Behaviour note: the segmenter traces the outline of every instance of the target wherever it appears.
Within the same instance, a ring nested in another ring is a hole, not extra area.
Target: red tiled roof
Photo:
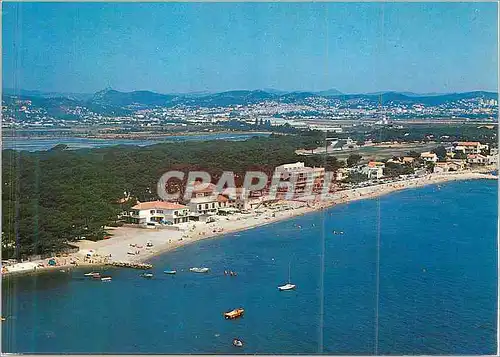
[[[467,157],[468,158],[470,159],[481,158],[485,159],[487,157],[480,154],[468,154]]]
[[[211,183],[208,184],[208,187],[202,188],[196,188],[202,183],[199,181],[195,181],[194,183],[193,192],[196,193],[208,193],[212,192],[216,189],[216,185]]]
[[[217,202],[225,202],[229,201],[228,197],[227,197],[223,195],[218,195],[217,198]]]
[[[145,202],[139,203],[136,205],[132,207],[132,209],[139,210],[160,209],[170,210],[179,209],[184,209],[188,207],[180,204],[170,202],[158,201],[151,201],[149,202]]]
[[[381,166],[386,165],[382,162],[380,162],[372,161],[368,163],[368,166],[371,168],[379,166]]]

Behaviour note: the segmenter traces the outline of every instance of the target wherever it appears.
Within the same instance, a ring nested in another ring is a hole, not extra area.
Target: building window
[[[153,215],[155,214],[155,210],[150,210],[150,214]]]

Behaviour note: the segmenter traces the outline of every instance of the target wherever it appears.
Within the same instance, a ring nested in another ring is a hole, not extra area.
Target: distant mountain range
[[[348,102],[361,100],[368,104],[405,104],[409,105],[416,104],[422,104],[428,106],[438,105],[459,100],[481,97],[487,99],[498,99],[498,94],[493,92],[479,91],[461,93],[443,94],[432,93],[424,94],[419,94],[408,92],[384,92],[364,94],[344,94],[334,89],[317,92],[287,92],[270,89],[266,90],[238,90],[215,93],[202,92],[187,94],[164,94],[148,91],[123,92],[111,89],[105,89],[94,94],[62,93],[46,93],[38,91],[29,91],[23,90],[15,91],[6,89],[4,93],[4,101],[8,95],[30,98],[42,105],[47,105],[51,107],[78,105],[84,105],[100,112],[125,113],[130,110],[155,107],[170,107],[181,104],[188,106],[211,107],[255,104],[266,101],[275,101],[283,103],[300,103],[317,98],[323,98]]]

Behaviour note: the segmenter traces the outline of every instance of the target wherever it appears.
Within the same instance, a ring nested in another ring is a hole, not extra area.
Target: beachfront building
[[[335,180],[337,181],[341,181],[347,178],[349,173],[349,171],[345,168],[338,168],[335,172]]]
[[[177,224],[189,221],[189,209],[187,206],[176,203],[160,201],[152,201],[150,202],[145,202],[139,203],[132,207],[127,217],[130,222],[136,224],[162,223],[167,224]]]
[[[211,195],[196,197],[191,199],[187,204],[191,212],[194,213],[194,216],[199,215],[213,215],[217,214],[220,208],[224,208],[229,207],[229,201],[228,197],[218,194],[220,195]]]
[[[229,206],[234,208],[238,210],[246,210],[251,209],[254,204],[254,203],[259,202],[263,199],[259,198],[253,198],[253,199],[249,197],[247,199],[245,196],[246,192],[245,188],[236,188],[235,191],[235,197],[231,197],[228,193],[227,195],[223,193],[228,199],[229,201]]]
[[[433,170],[434,173],[441,173],[450,171],[450,164],[447,162],[439,162],[435,163]]]
[[[453,151],[456,152],[461,152],[464,154],[479,154],[483,151],[481,150],[487,150],[489,145],[485,144],[481,144],[480,142],[455,142],[454,145]]]
[[[230,195],[229,190],[224,190],[221,192],[216,192],[216,185],[210,184],[205,188],[201,189],[196,187],[198,184],[195,183],[195,188],[194,188],[192,197],[187,204],[194,216],[201,215],[211,215],[218,214],[221,209],[225,210],[225,212],[251,209],[251,199],[245,197],[245,188],[234,188],[234,195]]]
[[[403,164],[409,165],[413,165],[415,161],[415,158],[413,157],[403,157],[402,160]]]
[[[467,163],[477,165],[485,165],[488,163],[488,159],[487,157],[480,154],[470,154],[468,155],[467,156]]]
[[[312,192],[316,193],[321,192],[323,185],[325,174],[325,169],[321,167],[306,167],[303,162],[295,162],[297,163],[279,165],[275,169],[275,175],[280,175],[282,181],[289,181],[295,179],[295,193],[298,194],[304,193],[307,187],[312,187]],[[285,192],[287,188],[280,188],[277,192]]]
[[[497,165],[499,160],[498,151],[495,152],[497,153],[493,153],[493,148],[490,153],[491,154],[487,156],[487,165]]]
[[[385,164],[383,162],[371,161],[366,165],[361,168],[361,173],[367,175],[368,179],[379,179],[383,177],[383,169],[385,168]]]
[[[465,169],[467,165],[465,160],[452,159],[447,161],[449,167],[449,171],[461,171]]]
[[[431,163],[429,162],[435,163],[438,161],[438,157],[435,153],[427,152],[422,152],[420,156],[423,161],[427,163]]]
[[[466,160],[462,159],[446,159],[448,160],[445,162],[449,163],[451,169],[452,168],[456,171],[464,170],[467,166],[467,164]]]
[[[216,187],[216,185],[209,183],[206,188],[201,188],[200,185],[201,183],[198,181],[196,181],[193,186],[194,186],[193,189],[192,198],[195,198],[208,197],[213,195],[215,191]]]

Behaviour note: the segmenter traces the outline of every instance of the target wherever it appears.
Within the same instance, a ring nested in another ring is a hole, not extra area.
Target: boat
[[[1,317],[1,321],[5,321],[7,319],[5,317]]]
[[[96,272],[88,272],[90,273],[85,273],[84,276],[91,277],[92,277],[96,274],[100,274]]]
[[[291,262],[289,265],[289,276],[288,283],[284,285],[278,287],[279,290],[282,291],[292,290],[296,288],[296,285],[291,283],[290,275],[291,267]]]
[[[95,279],[100,279],[101,277],[100,273],[92,273],[91,277]]]
[[[296,285],[289,283],[286,284],[282,286],[280,286],[277,288],[281,291],[292,290],[296,288]]]
[[[233,346],[237,347],[241,347],[243,346],[243,342],[240,340],[236,338],[234,338],[233,341]]]
[[[112,280],[112,277],[108,276],[104,277],[101,277],[101,281],[103,282],[107,282]]]
[[[242,308],[238,308],[224,313],[224,317],[227,319],[234,319],[242,316],[244,312],[244,309]]]
[[[207,273],[209,270],[209,268],[204,267],[200,268],[195,267],[188,269],[192,272],[199,273]]]
[[[151,273],[143,273],[141,276],[145,278],[152,278],[153,276],[153,274]]]
[[[172,274],[170,275],[176,274],[176,270],[165,270],[164,273],[167,274]]]

